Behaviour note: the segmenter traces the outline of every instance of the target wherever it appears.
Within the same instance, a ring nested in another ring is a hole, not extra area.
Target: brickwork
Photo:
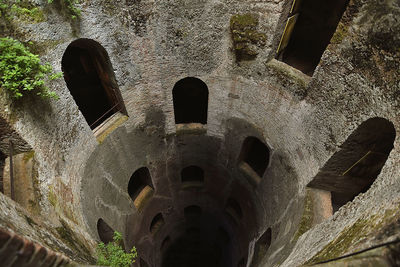
[[[2,267],[35,267],[39,266],[44,267],[53,267],[70,266],[74,264],[64,256],[40,245],[6,230],[0,228],[0,261]]]

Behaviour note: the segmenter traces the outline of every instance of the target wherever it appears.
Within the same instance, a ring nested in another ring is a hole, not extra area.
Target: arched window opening
[[[261,262],[263,258],[266,254],[271,244],[271,228],[268,228],[263,234],[257,241],[255,245],[254,251],[254,255],[253,266],[256,266],[261,263]]]
[[[204,82],[197,78],[192,77],[188,77],[181,80],[176,83],[173,89],[173,98],[175,121],[176,124],[193,123],[207,124],[208,100],[208,90],[207,86]]]
[[[100,240],[105,244],[106,244],[113,241],[114,230],[102,219],[100,218],[97,222],[97,229]]]
[[[336,152],[328,161],[316,176],[308,185],[308,187],[329,191],[331,194],[331,200],[333,212],[337,211],[340,207],[353,200],[358,194],[366,192],[373,183],[381,171],[392,149],[396,134],[393,124],[387,120],[382,118],[371,118],[361,124],[348,138],[343,144],[340,151]]]
[[[129,181],[128,186],[128,193],[137,208],[142,207],[153,194],[154,190],[151,177],[148,168],[144,167],[141,167],[133,173]]]
[[[171,242],[171,239],[168,235],[162,242],[160,250],[163,250],[169,246]]]
[[[239,223],[240,221],[243,217],[243,213],[239,203],[234,199],[233,198],[229,198],[226,205],[226,213],[233,219],[235,223]]]
[[[164,224],[164,222],[163,215],[160,213],[158,213],[153,219],[150,226],[150,233],[153,235],[157,233],[161,228]]]
[[[344,12],[348,4],[349,0],[339,0],[335,1],[323,0],[312,0],[304,1],[294,0],[278,50],[278,58],[297,69],[308,75],[312,75],[333,35]]]
[[[249,181],[254,184],[258,184],[263,176],[265,171],[268,166],[270,153],[268,147],[256,137],[247,137],[244,141],[242,146],[241,151],[239,158],[239,166],[244,172],[248,174],[252,180]]]
[[[196,166],[189,166],[182,169],[181,174],[181,178],[182,184],[184,188],[193,187],[202,187],[204,183],[204,172],[200,167]]]
[[[184,210],[184,215],[186,219],[195,219],[200,217],[202,213],[202,211],[201,207],[194,205],[183,208],[185,209]]]
[[[127,115],[126,109],[122,100],[121,94],[118,88],[112,66],[106,51],[99,43],[93,40],[83,38],[73,41],[67,48],[62,59],[62,70],[64,74],[64,78],[68,88],[75,101],[90,127],[93,129],[100,125],[108,119],[114,114],[118,112]]]

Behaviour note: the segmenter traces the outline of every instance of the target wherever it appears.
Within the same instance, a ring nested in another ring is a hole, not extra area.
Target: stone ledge
[[[119,112],[117,112],[114,114],[93,130],[93,132],[96,138],[99,143],[102,143],[109,134],[110,134],[124,122],[129,118],[125,115]]]

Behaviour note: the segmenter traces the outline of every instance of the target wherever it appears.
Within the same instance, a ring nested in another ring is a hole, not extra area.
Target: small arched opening
[[[261,181],[261,177],[263,176],[266,169],[268,167],[270,154],[268,147],[256,137],[251,136],[246,138],[243,142],[241,150],[239,157],[239,165],[240,169],[246,173],[252,184],[257,184]]]
[[[182,185],[184,188],[195,187],[202,187],[204,183],[204,173],[203,169],[197,166],[190,166],[183,168],[181,172],[181,179]]]
[[[105,49],[97,42],[93,40],[81,38],[74,41],[68,46],[63,56],[61,64],[64,75],[65,82],[79,109],[85,118],[91,129],[93,129],[100,125],[113,115],[118,112],[122,114],[127,115],[126,109],[123,102],[122,97],[117,85],[112,65]]]
[[[100,240],[105,244],[106,244],[113,241],[114,230],[101,218],[97,220],[97,229]]]
[[[158,213],[153,219],[151,222],[150,227],[149,229],[151,234],[154,235],[159,231],[164,224],[164,219],[162,214],[160,213]]]
[[[243,218],[243,213],[239,203],[234,199],[233,198],[229,198],[227,202],[225,211],[233,221],[237,224],[239,224],[241,219]]]
[[[208,90],[207,86],[204,82],[197,78],[191,77],[186,78],[182,79],[176,83],[173,89],[173,98],[175,121],[176,124],[197,123],[203,124],[207,124],[208,100]]]
[[[339,208],[355,198],[358,194],[366,192],[371,186],[381,171],[392,149],[396,134],[394,126],[391,122],[383,118],[371,118],[361,124],[347,139],[342,145],[340,150],[333,155],[309,184],[308,187],[330,192],[332,209],[335,213]]]
[[[137,208],[142,207],[152,195],[154,191],[153,185],[149,170],[145,167],[141,167],[133,173],[129,181],[128,186],[128,193]]]

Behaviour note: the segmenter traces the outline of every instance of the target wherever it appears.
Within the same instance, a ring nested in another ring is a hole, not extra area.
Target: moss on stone
[[[53,188],[51,185],[49,188],[48,195],[48,199],[50,203],[53,207],[56,207],[57,205],[57,199],[56,195],[53,190]]]
[[[32,151],[25,153],[24,152],[23,160],[25,163],[32,159],[33,159],[35,153],[32,149]]]
[[[302,215],[298,230],[296,232],[293,239],[296,242],[299,238],[302,235],[306,232],[312,227],[314,218],[313,209],[313,201],[310,189],[307,189],[304,201],[303,215]]]
[[[90,252],[86,246],[77,238],[74,232],[70,229],[68,225],[65,221],[61,219],[60,221],[62,225],[63,226],[57,227],[55,228],[56,232],[57,232],[61,239],[65,241],[67,245],[69,245],[72,250],[83,252],[85,257],[89,262],[93,263],[94,259],[90,256]]]
[[[341,43],[346,36],[347,36],[348,32],[348,26],[344,25],[343,23],[339,23],[333,36],[332,37],[330,42],[333,44],[337,44]]]
[[[236,14],[231,17],[230,22],[230,28],[232,36],[233,42],[233,47],[238,61],[242,60],[246,60],[253,59],[257,56],[258,52],[258,48],[265,46],[266,40],[266,35],[257,31],[258,23],[258,17],[253,14],[248,13],[246,14]]]
[[[376,214],[369,217],[365,219],[360,217],[354,224],[350,226],[345,228],[335,239],[328,244],[311,259],[305,263],[307,264],[312,264],[323,261],[342,256],[346,254],[350,249],[363,241],[374,232],[374,236],[387,225],[398,219],[399,215],[398,213],[398,209],[390,209],[381,214]]]

